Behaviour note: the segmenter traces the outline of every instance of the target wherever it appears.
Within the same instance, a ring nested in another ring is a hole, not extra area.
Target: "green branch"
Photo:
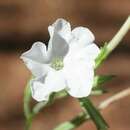
[[[120,29],[117,33],[108,44],[104,44],[106,45],[101,49],[101,52],[97,58],[96,61],[95,69],[99,67],[108,56],[118,45],[122,40],[126,34],[130,29],[130,16],[129,16],[124,23]]]
[[[24,92],[24,113],[26,120],[25,124],[26,122],[25,129],[25,130],[29,130],[31,125],[31,121],[32,123],[31,118],[32,115],[30,106],[31,98],[30,84],[30,80],[27,84],[27,85]]]

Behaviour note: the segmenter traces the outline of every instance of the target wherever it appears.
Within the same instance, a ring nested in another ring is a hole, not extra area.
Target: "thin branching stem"
[[[97,58],[95,68],[96,70],[99,67],[108,56],[117,46],[121,41],[129,30],[130,28],[130,16],[129,16],[123,25],[117,33],[109,43],[107,44],[106,49],[104,52],[102,56],[102,58]],[[35,116],[41,109],[43,107],[47,104],[45,103],[37,104],[31,112],[30,108],[30,104],[31,98],[29,88],[27,88],[25,89],[24,100],[24,111],[26,119],[26,125],[27,123],[25,130],[29,130],[32,123],[32,119],[34,118],[34,114]],[[64,130],[71,130],[80,125],[91,117],[85,113],[81,113],[80,115],[69,122],[66,123],[69,124],[70,122],[71,129],[69,129],[68,127],[65,129],[61,129]],[[122,95],[122,93],[120,93],[117,97],[117,95],[112,97],[107,100],[103,102],[99,105],[99,109],[103,109],[107,107],[108,105],[117,100],[120,99],[120,98],[126,96],[128,93],[129,95],[128,90],[129,90],[128,88],[127,92],[123,92],[123,96]],[[78,125],[71,124],[73,123],[71,122],[75,122],[77,123],[78,121]],[[57,128],[60,128],[58,127],[54,130],[62,130]],[[80,118],[81,121],[79,121]],[[78,120],[76,120],[77,118]]]

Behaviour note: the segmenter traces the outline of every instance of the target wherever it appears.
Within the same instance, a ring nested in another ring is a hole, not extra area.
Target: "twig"
[[[128,17],[124,23],[116,34],[112,39],[109,43],[108,41],[108,43],[105,47],[105,51],[101,51],[101,52],[97,58],[96,60],[95,69],[97,69],[104,61],[109,55],[119,44],[126,34],[130,29],[130,16],[128,16]]]
[[[130,28],[130,15],[126,20],[126,22],[125,22],[117,33],[109,43],[107,47],[107,49],[109,50],[109,54],[112,50],[114,50],[124,37],[129,30]]]
[[[103,109],[104,109],[114,102],[119,100],[129,95],[130,95],[130,88],[128,88],[112,96],[100,103],[99,107],[98,108],[102,110]]]

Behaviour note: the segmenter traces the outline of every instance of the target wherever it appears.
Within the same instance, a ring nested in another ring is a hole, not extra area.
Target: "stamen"
[[[60,58],[57,58],[53,59],[53,60],[51,64],[51,67],[55,69],[55,70],[59,70],[63,68],[64,67],[63,60]]]

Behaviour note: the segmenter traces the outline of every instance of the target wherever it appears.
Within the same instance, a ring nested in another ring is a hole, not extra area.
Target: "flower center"
[[[51,67],[55,69],[55,70],[59,70],[63,68],[64,66],[63,61],[64,60],[60,58],[56,58],[52,60],[54,61],[51,62]]]

